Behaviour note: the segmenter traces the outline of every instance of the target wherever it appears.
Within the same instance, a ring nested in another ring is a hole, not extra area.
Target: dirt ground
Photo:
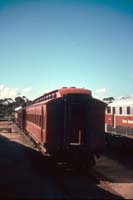
[[[105,156],[103,156],[98,160],[95,169],[100,179],[96,181],[91,181],[88,177],[80,175],[80,173],[77,175],[72,175],[57,173],[53,165],[52,174],[47,163],[46,159],[42,158],[41,154],[27,136],[20,132],[16,125],[11,122],[2,122],[0,125],[0,189],[0,197],[3,198],[7,197],[12,198],[16,197],[32,199],[38,198],[53,199],[69,199],[69,197],[80,198],[81,200],[83,196],[84,198],[97,199],[133,199],[133,174],[132,170],[127,168],[116,161]]]
[[[104,156],[102,156],[97,162],[96,171],[103,175],[103,176],[107,178],[107,180],[105,181],[109,186],[110,187],[124,198],[127,199],[133,199],[133,170],[129,168],[126,167],[115,160],[112,159]]]
[[[20,133],[17,132],[14,125],[10,124],[5,125],[4,122],[0,127],[1,129],[3,126],[7,128],[0,131],[0,199],[11,198],[33,199],[42,198],[55,198],[64,198],[64,196],[63,192],[61,192],[59,187],[55,185],[52,178],[48,175],[46,166],[44,169],[43,176],[44,174],[45,180],[37,170],[37,167],[41,169],[42,171],[40,164],[39,167],[37,165],[38,161],[42,159],[42,158],[41,154],[37,151],[36,150],[34,144],[30,142],[28,138]],[[11,132],[8,132],[9,128],[11,128]]]

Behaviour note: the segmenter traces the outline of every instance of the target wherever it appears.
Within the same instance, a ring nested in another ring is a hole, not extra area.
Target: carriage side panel
[[[105,127],[105,104],[102,102],[96,99],[93,99],[92,105],[91,108],[91,124],[90,141],[90,146],[92,151],[93,151],[97,154],[98,154],[103,152],[105,147],[105,137],[104,133]]]

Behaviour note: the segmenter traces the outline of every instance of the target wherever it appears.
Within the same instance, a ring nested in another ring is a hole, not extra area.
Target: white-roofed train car
[[[109,104],[108,105],[106,109],[105,126],[105,131],[108,132],[116,133],[124,135],[129,135],[127,136],[133,137],[133,97],[124,97],[120,99],[113,102]]]

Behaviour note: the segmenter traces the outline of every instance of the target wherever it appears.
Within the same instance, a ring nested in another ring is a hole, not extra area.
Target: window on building
[[[109,107],[111,106],[107,107],[107,113],[111,113],[111,107]]]
[[[128,106],[127,109],[127,114],[130,114],[130,106]]]
[[[119,107],[119,114],[122,114],[122,107]]]

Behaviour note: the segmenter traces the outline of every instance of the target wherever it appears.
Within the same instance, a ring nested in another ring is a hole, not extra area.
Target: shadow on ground
[[[97,199],[119,199],[120,197],[107,191],[102,189],[97,186],[98,181],[93,176],[89,179],[88,175],[83,174],[79,171],[77,174],[71,170],[69,171],[66,166],[62,165],[56,164],[51,160],[48,157],[42,156],[42,154],[30,148],[13,141],[7,139],[6,137],[0,136],[0,199],[7,198],[17,198],[35,199],[39,198],[46,199],[65,199],[76,198],[80,199],[84,198]]]

